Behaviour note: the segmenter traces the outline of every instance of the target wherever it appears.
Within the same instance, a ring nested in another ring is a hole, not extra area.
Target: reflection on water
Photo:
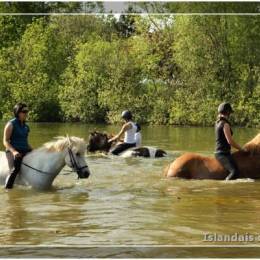
[[[78,180],[75,173],[69,173],[66,168],[55,181],[53,190],[46,192],[38,192],[26,187],[17,187],[10,191],[0,190],[0,213],[2,221],[0,223],[0,244],[5,245],[57,245],[61,246],[114,245],[206,245],[211,243],[203,241],[205,233],[213,233],[228,234],[239,233],[243,234],[250,233],[254,234],[260,230],[260,182],[248,180],[229,182],[208,180],[194,181],[166,179],[162,175],[163,168],[183,151],[194,151],[209,155],[214,150],[214,133],[212,128],[142,127],[144,144],[157,146],[168,151],[170,156],[160,159],[130,158],[126,159],[98,154],[94,155],[86,155],[92,175],[88,180]],[[55,136],[69,134],[87,138],[89,132],[94,129],[110,132],[117,132],[118,126],[101,126],[73,124],[31,124],[31,143],[35,148]],[[235,129],[235,136],[240,143],[244,143],[256,135],[258,129]],[[130,251],[132,255],[143,256],[145,250],[121,249],[115,255],[111,252],[100,253],[101,257],[127,255]],[[150,250],[154,256],[163,256],[167,250],[155,248]],[[18,255],[27,252],[26,249],[15,249]],[[257,240],[252,244],[260,244]]]

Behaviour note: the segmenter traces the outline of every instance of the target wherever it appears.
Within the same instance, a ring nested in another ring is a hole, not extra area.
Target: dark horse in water
[[[101,133],[96,131],[90,134],[89,138],[89,142],[87,146],[87,151],[89,152],[93,152],[100,151],[108,153],[113,146],[117,143],[114,142],[109,144],[108,140],[114,136],[110,135],[109,135],[105,133]],[[162,157],[166,156],[166,152],[160,149],[159,149],[152,147],[136,147],[128,149],[120,154],[120,156],[125,157],[149,157],[151,158]]]
[[[211,179],[222,180],[227,177],[228,173],[217,160],[213,157],[207,157],[192,153],[186,153],[179,157],[165,169],[165,175],[168,177],[177,177],[189,179]],[[240,173],[239,178],[245,178],[260,179],[260,132],[258,135],[244,146],[244,149],[248,152],[237,151],[233,153],[234,158],[238,166]]]

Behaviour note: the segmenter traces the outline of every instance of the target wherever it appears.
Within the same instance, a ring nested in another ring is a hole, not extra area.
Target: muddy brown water
[[[229,247],[223,251],[229,253],[233,250],[233,256],[248,256],[257,254],[257,248],[260,244],[256,236],[251,242],[217,242],[205,241],[205,234],[225,234],[256,235],[260,234],[260,181],[242,180],[228,182],[207,180],[198,180],[194,181],[167,179],[162,175],[163,168],[183,152],[192,151],[211,156],[214,149],[214,128],[208,128],[157,126],[144,126],[142,130],[143,144],[160,147],[168,152],[168,157],[159,159],[131,158],[126,159],[98,154],[85,156],[91,171],[90,179],[84,180],[78,180],[75,173],[68,174],[68,167],[64,169],[56,179],[52,190],[44,192],[35,191],[28,187],[16,186],[11,192],[0,188],[0,231],[1,255],[9,256],[44,255],[65,257],[63,256],[132,257],[193,256],[201,254],[202,250],[197,246],[205,246],[206,256],[214,256],[216,248],[206,248],[211,246],[234,245],[253,246],[253,248],[242,248],[240,252]],[[33,147],[37,147],[56,136],[68,134],[86,138],[92,129],[116,133],[120,126],[91,125],[83,124],[31,123],[30,143]],[[235,139],[242,144],[251,139],[258,133],[259,129],[235,128]],[[0,130],[1,137],[4,123],[0,123]],[[37,246],[41,247],[37,252]],[[171,246],[177,246],[174,250]]]

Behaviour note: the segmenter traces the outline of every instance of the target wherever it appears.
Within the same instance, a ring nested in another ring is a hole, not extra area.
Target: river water
[[[75,173],[68,174],[66,167],[54,181],[54,187],[51,191],[41,192],[33,190],[28,187],[17,186],[12,190],[0,189],[0,242],[3,247],[1,254],[7,256],[21,256],[43,254],[50,256],[95,256],[102,257],[137,256],[142,257],[193,256],[202,252],[198,246],[205,246],[204,251],[209,256],[215,255],[214,249],[206,246],[237,245],[259,246],[258,236],[248,244],[244,241],[228,243],[205,241],[205,234],[220,234],[232,235],[236,233],[242,235],[260,235],[260,182],[251,180],[241,180],[228,182],[209,180],[198,180],[194,181],[167,179],[162,174],[164,167],[182,153],[186,151],[191,151],[211,156],[214,149],[214,128],[190,128],[167,126],[142,126],[143,144],[162,148],[168,152],[168,157],[158,159],[130,158],[126,159],[98,154],[86,156],[91,172],[90,178],[86,180],[78,180]],[[82,137],[87,139],[90,132],[95,129],[115,134],[121,126],[90,125],[84,124],[30,123],[30,142],[33,147],[37,147],[57,136],[67,134]],[[242,144],[250,140],[258,133],[259,129],[234,128],[235,139]],[[234,251],[232,256],[243,256],[256,253],[257,248],[246,249],[245,251]],[[81,248],[90,247],[101,247],[88,253]],[[0,123],[0,133],[2,137],[3,123]],[[176,246],[179,251],[172,251],[171,246]],[[37,251],[35,246],[40,246],[43,251]],[[196,251],[190,251],[187,247],[194,247]],[[59,252],[55,253],[57,248],[61,248]],[[115,247],[117,251],[111,253]]]

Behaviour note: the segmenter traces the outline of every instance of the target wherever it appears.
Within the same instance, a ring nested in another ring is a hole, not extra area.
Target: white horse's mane
[[[72,136],[68,137],[60,136],[54,138],[55,140],[46,143],[39,149],[44,149],[48,151],[49,152],[59,152],[63,151],[70,146],[74,150],[72,151],[78,152],[83,155],[86,149],[86,144],[84,140],[84,139],[78,137]]]

